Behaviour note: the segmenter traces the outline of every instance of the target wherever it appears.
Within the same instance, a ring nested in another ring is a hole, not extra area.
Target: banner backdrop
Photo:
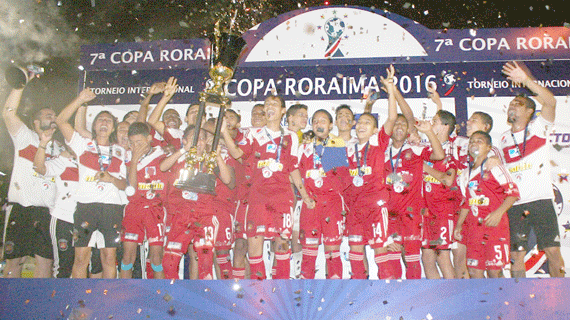
[[[284,97],[288,105],[299,102],[307,104],[310,114],[323,107],[331,112],[340,104],[349,104],[356,114],[362,113],[365,96],[372,91],[380,91],[379,81],[391,63],[396,67],[396,84],[418,117],[432,118],[437,108],[427,97],[427,87],[431,82],[436,83],[445,108],[455,114],[464,134],[465,121],[474,111],[484,111],[494,118],[494,126],[491,135],[496,145],[502,132],[508,130],[505,111],[510,100],[517,94],[530,92],[511,83],[501,72],[504,63],[511,60],[524,61],[539,83],[552,91],[558,101],[555,128],[551,136],[552,179],[565,259],[570,264],[570,187],[568,175],[570,171],[570,113],[568,99],[570,87],[570,29],[565,27],[496,29],[430,30],[408,19],[388,12],[356,7],[331,7],[327,6],[293,11],[269,20],[251,29],[243,35],[248,45],[242,56],[234,78],[226,89],[233,102],[231,107],[242,115],[242,126],[249,126],[251,107],[273,93]],[[152,83],[174,77],[178,79],[179,89],[168,107],[175,108],[183,117],[189,104],[198,102],[198,94],[208,83],[209,42],[205,39],[180,40],[92,45],[82,47],[82,64],[84,76],[79,88],[90,87],[97,95],[88,111],[88,122],[102,108],[109,109],[120,118],[127,112],[138,108],[139,102]],[[387,103],[385,94],[372,107],[382,123],[386,117]],[[541,276],[540,262],[529,267],[529,272]],[[528,254],[530,260],[544,261],[536,251]],[[212,115],[218,112],[208,107],[207,112]],[[156,103],[160,97],[155,97],[151,103]]]

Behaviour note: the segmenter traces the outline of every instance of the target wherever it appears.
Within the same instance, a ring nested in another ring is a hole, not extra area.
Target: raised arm
[[[437,110],[437,111],[442,110],[442,103],[440,97],[440,96],[437,91],[437,85],[435,82],[431,82],[428,84],[428,88],[429,98],[436,104]]]
[[[392,64],[387,70],[387,77],[385,78],[381,77],[381,81],[385,86],[387,90],[388,96],[388,116],[386,121],[383,126],[385,131],[387,135],[391,135],[395,122],[397,118],[397,106],[395,94],[396,90],[394,83],[394,78],[393,80],[395,70]]]
[[[12,89],[7,99],[3,110],[2,115],[7,127],[8,131],[12,135],[17,134],[22,125],[25,125],[17,115],[17,110],[19,106],[22,96],[23,92],[23,88],[21,89]]]
[[[241,161],[241,157],[245,154],[244,153],[238,146],[231,135],[227,130],[226,121],[224,117],[224,119],[221,128],[221,133],[225,143],[226,149],[227,147],[228,152],[233,158]]]
[[[511,80],[516,84],[524,85],[536,95],[535,97],[542,106],[541,115],[544,119],[550,122],[554,122],[555,118],[555,113],[556,101],[552,92],[548,89],[538,84],[535,80],[530,71],[523,63],[514,61],[506,63],[503,67],[502,72],[507,75],[507,79]]]
[[[429,159],[435,161],[444,159],[445,153],[439,140],[436,135],[433,131],[430,121],[420,120],[415,126],[417,130],[425,134],[428,138],[432,148],[432,153]]]
[[[148,122],[159,134],[164,135],[165,125],[160,119],[165,107],[171,99],[176,92],[178,87],[176,78],[170,77],[164,88],[163,95],[151,113],[148,119]]]
[[[40,140],[33,162],[33,169],[41,175],[45,175],[47,170],[45,163],[46,157],[46,149],[47,145],[52,138],[56,128],[52,128],[44,131],[43,132],[40,128],[40,132],[39,136]]]
[[[152,84],[149,90],[145,96],[143,100],[142,101],[141,99],[139,112],[137,117],[136,122],[146,122],[147,120],[148,110],[150,103],[151,100],[153,96],[162,92],[163,92],[166,84],[166,82],[158,82],[153,84]]]
[[[75,122],[74,127],[77,132],[83,137],[86,138],[90,138],[92,137],[91,132],[87,129],[86,122],[86,118],[87,106],[83,105],[81,105],[77,110],[75,117]]]
[[[217,166],[219,170],[219,177],[222,182],[231,189],[235,188],[236,184],[235,173],[234,168],[226,163],[223,159],[221,155],[221,147],[219,144],[216,155]]]
[[[80,93],[75,99],[62,110],[56,119],[56,122],[59,128],[67,142],[70,141],[75,131],[69,122],[69,120],[82,104],[86,103],[94,99],[97,96],[88,88],[84,88]]]

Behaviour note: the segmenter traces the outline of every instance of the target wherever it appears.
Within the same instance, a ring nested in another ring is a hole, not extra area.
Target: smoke
[[[67,57],[76,56],[80,47],[80,39],[68,25],[60,13],[58,5],[61,1],[23,0],[6,0],[0,2],[0,25],[0,58],[0,62],[14,61],[21,64],[38,63],[54,57]]]

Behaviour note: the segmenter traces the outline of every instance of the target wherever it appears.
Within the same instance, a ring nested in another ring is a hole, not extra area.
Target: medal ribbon
[[[358,143],[356,143],[355,146],[355,153],[357,164],[358,170],[358,174],[361,178],[364,174],[361,169],[360,161],[359,156]],[[367,159],[367,154],[369,146],[369,142],[367,142],[363,156],[363,163],[362,167],[366,167]]]
[[[107,170],[111,164],[113,159],[113,145],[110,146],[109,153],[109,159],[110,159],[108,163],[104,163],[103,160],[103,156],[100,148],[97,142],[95,142],[96,150],[97,148],[98,157],[98,161],[100,168],[101,171],[107,171]]]
[[[518,144],[512,131],[511,130],[511,135],[517,149],[522,159],[524,156],[526,149],[526,145],[528,129],[528,124],[526,127],[525,125],[523,144],[523,149],[522,154],[519,148]]]
[[[392,147],[391,147],[389,152],[391,168],[393,173],[396,173],[397,169],[397,167],[395,167],[393,160],[392,151]],[[397,155],[396,164],[396,166],[399,162],[401,154],[402,151],[404,146],[406,145],[406,141],[405,140],[403,144],[400,148]]]
[[[275,159],[278,164],[280,160],[280,159],[283,142],[284,136],[284,132],[283,128],[280,127],[280,131],[281,133],[280,137],[280,141],[279,145],[276,144],[274,140],[271,136],[267,130],[267,127],[265,127],[265,131],[267,136],[273,144],[273,145],[277,146],[276,157]]]
[[[315,150],[313,156],[313,161],[314,169],[317,169],[317,165],[320,164],[321,164],[322,167],[322,158],[324,154],[326,145],[327,145],[329,139],[328,137],[323,141],[322,145],[322,149],[320,153],[321,154],[319,154],[316,143],[316,137],[314,142]]]

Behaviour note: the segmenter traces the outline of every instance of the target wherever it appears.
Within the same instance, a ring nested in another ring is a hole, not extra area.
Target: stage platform
[[[0,279],[0,319],[388,319],[392,320],[411,319],[570,319],[570,279],[433,280],[290,280],[244,281],[222,280],[207,281],[179,280],[84,280],[62,279]]]

